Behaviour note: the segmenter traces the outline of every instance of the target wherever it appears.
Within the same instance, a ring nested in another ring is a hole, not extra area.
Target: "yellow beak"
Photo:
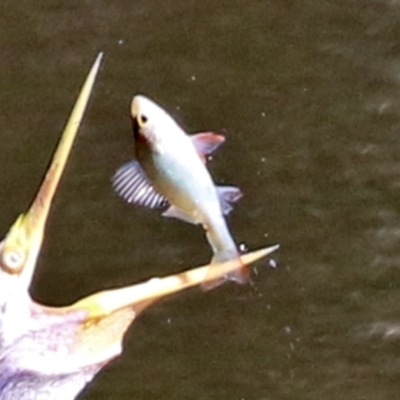
[[[28,212],[19,216],[0,245],[0,279],[5,281],[9,277],[14,280],[18,279],[19,289],[27,291],[29,287],[43,239],[45,226],[52,201],[63,171],[89,99],[100,64],[102,57],[102,52],[97,57],[89,73],[70,116],[45,177],[33,202]]]

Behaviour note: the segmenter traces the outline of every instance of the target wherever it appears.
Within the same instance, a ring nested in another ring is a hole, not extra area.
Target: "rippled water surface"
[[[85,75],[97,51],[106,51],[99,79],[52,212],[33,292],[36,299],[51,304],[65,304],[98,289],[118,286],[200,265],[210,259],[210,250],[199,227],[163,218],[159,212],[131,207],[114,195],[109,182],[114,170],[133,155],[128,107],[133,93],[142,92],[162,103],[189,131],[226,130],[227,141],[209,165],[217,182],[239,185],[245,194],[229,219],[235,240],[252,248],[278,242],[283,246],[277,255],[278,269],[258,263],[251,286],[227,285],[207,293],[194,289],[154,305],[132,326],[126,338],[124,355],[104,370],[79,398],[86,399],[218,399],[235,400],[398,399],[400,382],[400,1],[369,0],[292,1],[164,0],[67,1],[43,0],[39,2],[5,0],[0,3],[0,116],[1,198],[0,229],[4,234],[17,215],[29,206]]]

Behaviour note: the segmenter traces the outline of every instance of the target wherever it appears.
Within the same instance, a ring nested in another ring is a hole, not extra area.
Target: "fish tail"
[[[235,271],[230,272],[226,276],[226,280],[229,280],[239,284],[244,284],[248,282],[250,275],[250,270],[248,266],[242,262],[239,252],[235,248],[234,250],[222,251],[215,253],[211,261],[211,264],[224,262],[226,261],[233,260],[237,259],[241,266]]]
[[[228,261],[234,260],[238,260],[239,267],[234,271],[230,272],[226,275],[224,277],[209,281],[203,284],[202,288],[206,290],[214,289],[227,281],[232,281],[239,284],[244,284],[248,282],[250,275],[250,271],[248,266],[242,262],[239,252],[235,249],[229,249],[227,250],[217,251],[212,258],[211,263],[211,269],[209,273],[211,276],[212,272],[212,264],[219,264]]]

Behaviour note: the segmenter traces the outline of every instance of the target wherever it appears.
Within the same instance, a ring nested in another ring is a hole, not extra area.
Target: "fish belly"
[[[167,154],[155,155],[151,163],[143,167],[153,184],[156,190],[166,198],[172,206],[191,217],[195,223],[202,223],[205,219],[203,216],[204,211],[209,209],[215,212],[220,212],[220,205],[217,192],[213,182],[207,170],[195,152],[194,157],[181,156],[177,157]]]

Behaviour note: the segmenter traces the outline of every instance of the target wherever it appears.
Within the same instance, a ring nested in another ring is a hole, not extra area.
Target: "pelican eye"
[[[142,114],[137,117],[139,125],[141,126],[145,126],[148,121],[148,118],[144,115]]]
[[[22,269],[25,258],[24,254],[22,251],[15,249],[4,249],[1,255],[1,267],[7,271],[11,273],[17,273]]]

